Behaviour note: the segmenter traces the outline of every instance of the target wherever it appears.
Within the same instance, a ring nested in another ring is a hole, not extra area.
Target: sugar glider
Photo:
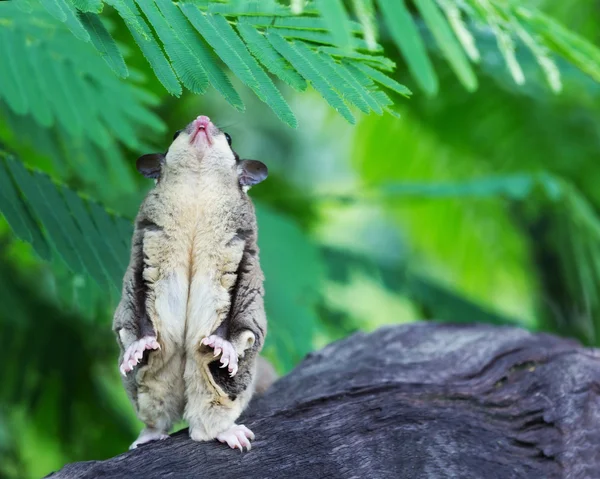
[[[241,160],[232,149],[230,136],[219,129],[205,116],[199,116],[176,134],[166,154],[144,155],[137,160],[137,169],[147,177],[155,179],[155,185],[143,201],[135,221],[130,262],[124,277],[121,300],[115,312],[113,326],[120,348],[119,364],[126,390],[139,419],[146,425],[131,448],[153,440],[166,438],[173,423],[183,418],[188,422],[190,438],[199,441],[216,439],[234,448],[249,448],[254,435],[246,426],[234,424],[253,394],[258,354],[263,346],[267,328],[263,299],[263,274],[260,267],[255,209],[246,191],[267,177],[267,168],[263,163],[253,160]]]

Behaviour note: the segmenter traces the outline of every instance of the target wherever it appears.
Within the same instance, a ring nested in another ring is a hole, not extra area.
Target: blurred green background
[[[356,124],[347,123],[314,89],[298,92],[281,82],[276,83],[297,118],[298,129],[289,128],[232,73],[228,76],[247,109],[240,113],[211,88],[203,96],[184,90],[180,98],[170,95],[156,78],[116,10],[106,5],[100,17],[122,50],[130,73],[126,80],[115,75],[89,43],[77,39],[66,15],[66,25],[31,0],[22,9],[0,2],[0,54],[9,73],[0,75],[0,298],[4,307],[0,311],[0,477],[40,477],[70,461],[106,458],[125,451],[141,427],[121,387],[117,366],[117,345],[110,329],[128,253],[132,219],[151,182],[135,173],[135,160],[140,154],[167,149],[174,131],[203,113],[233,137],[233,145],[242,158],[260,159],[269,166],[270,178],[250,191],[257,206],[269,332],[264,353],[283,375],[309,352],[355,331],[414,321],[481,322],[518,325],[576,338],[587,345],[600,345],[600,164],[600,92],[596,65],[552,54],[561,74],[562,92],[553,93],[531,53],[517,40],[516,57],[528,81],[517,86],[488,27],[470,27],[481,60],[473,67],[478,87],[456,74],[420,21],[420,10],[410,9],[423,36],[438,87],[427,88],[406,60],[379,9],[375,17],[384,54],[398,65],[390,76],[413,91],[411,99],[390,92],[399,116],[356,114]],[[600,11],[592,0],[568,1],[531,0],[522,4],[541,10],[597,46],[600,33]],[[349,12],[363,1],[345,3]]]

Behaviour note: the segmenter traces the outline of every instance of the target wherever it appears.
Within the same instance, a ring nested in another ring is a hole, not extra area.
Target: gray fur
[[[121,349],[119,364],[123,361],[125,351],[145,336],[156,336],[160,349],[145,351],[141,360],[122,380],[139,418],[147,426],[140,437],[158,437],[183,417],[190,423],[190,437],[196,440],[210,440],[229,429],[250,400],[254,387],[257,357],[263,346],[267,328],[263,299],[263,274],[260,267],[255,211],[247,192],[247,184],[241,185],[240,174],[244,174],[243,165],[229,146],[222,132],[209,123],[205,134],[196,128],[197,119],[177,136],[159,166],[160,176],[142,204],[135,222],[130,263],[124,278],[121,301],[115,313],[113,326]],[[239,368],[233,377],[229,377],[228,368],[222,368],[211,347],[200,344],[204,338],[215,333],[232,344],[238,356]]]

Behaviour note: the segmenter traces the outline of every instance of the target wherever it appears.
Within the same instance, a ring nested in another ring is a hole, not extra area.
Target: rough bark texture
[[[600,354],[596,350],[581,348],[577,343],[545,334],[532,334],[517,328],[484,326],[456,326],[424,323],[383,328],[371,334],[356,334],[308,356],[293,372],[276,382],[263,397],[255,399],[241,420],[257,434],[251,451],[242,454],[219,443],[193,443],[184,430],[165,441],[153,443],[108,460],[70,464],[50,476],[54,479],[79,478],[247,478],[458,478],[497,479],[519,478],[536,479],[600,477]]]

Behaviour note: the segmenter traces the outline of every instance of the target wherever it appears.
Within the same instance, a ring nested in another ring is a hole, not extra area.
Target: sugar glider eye
[[[182,131],[183,130],[178,130],[174,133],[173,137],[173,141],[177,138]]]
[[[229,145],[230,147],[232,143],[232,141],[231,137],[228,133],[224,133],[224,134]]]

